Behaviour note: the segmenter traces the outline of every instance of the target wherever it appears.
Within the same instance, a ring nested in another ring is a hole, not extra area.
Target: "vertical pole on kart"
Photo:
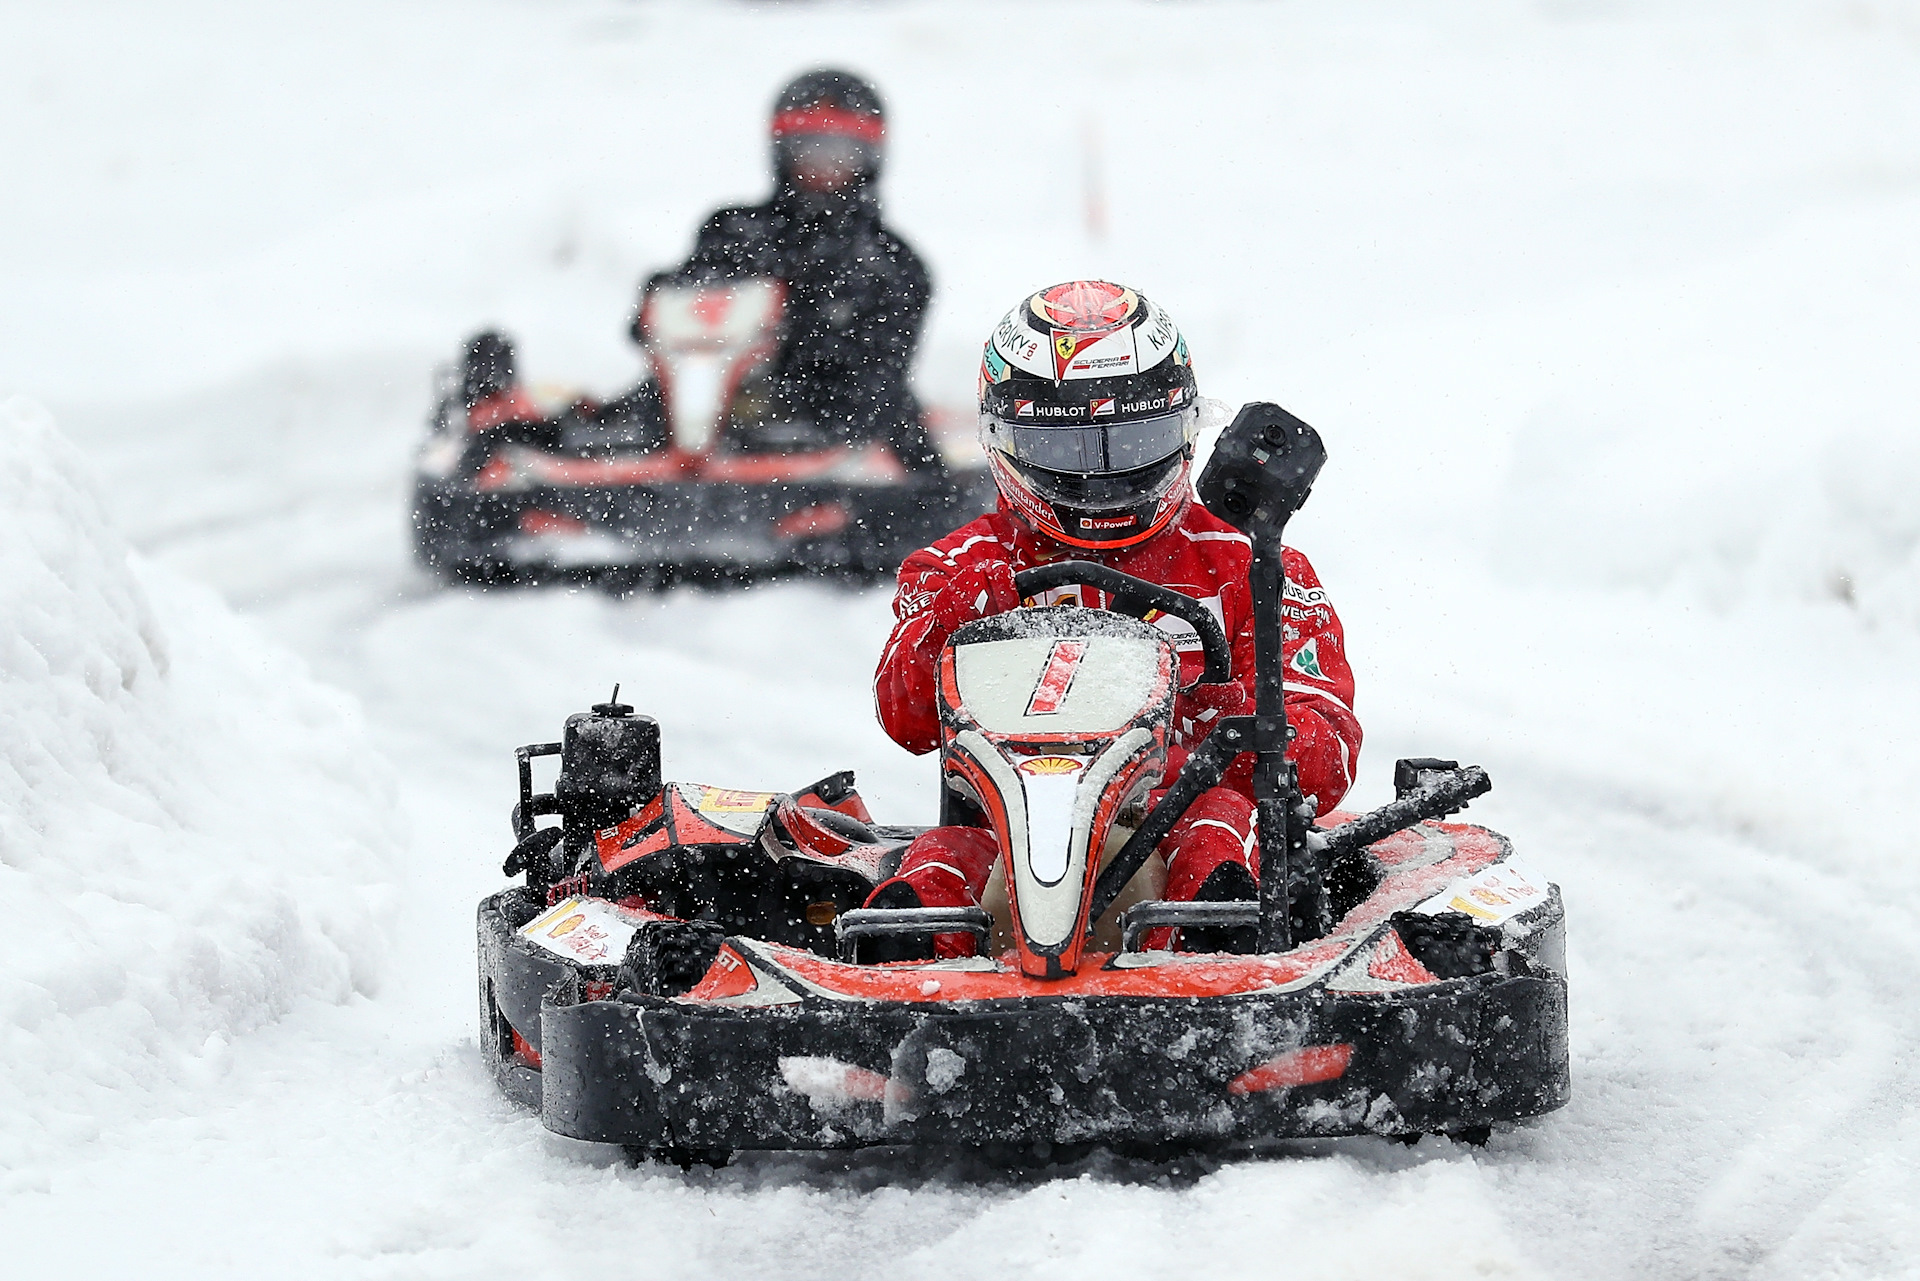
[[[1284,755],[1293,733],[1285,714],[1281,648],[1285,574],[1279,548],[1284,522],[1268,547],[1264,538],[1255,541],[1249,576],[1255,627],[1255,698],[1254,745],[1257,752],[1253,781],[1259,843],[1259,914],[1256,949],[1263,954],[1291,950],[1293,934],[1289,892],[1296,841],[1295,826],[1304,827],[1291,800],[1298,792],[1296,767]],[[1298,833],[1298,844],[1304,847],[1304,830]]]
[[[1249,583],[1254,614],[1255,688],[1254,749],[1257,755],[1253,783],[1260,841],[1258,951],[1280,952],[1326,932],[1326,907],[1318,865],[1306,847],[1309,817],[1302,808],[1296,767],[1284,756],[1291,734],[1285,713],[1283,652],[1285,591],[1283,537],[1287,521],[1306,499],[1325,457],[1324,445],[1312,427],[1275,404],[1260,402],[1245,405],[1219,439],[1196,488],[1202,501],[1215,514],[1248,536],[1252,550]]]
[[[1297,766],[1284,755],[1294,733],[1287,720],[1284,702],[1284,670],[1283,655],[1285,574],[1280,548],[1284,522],[1265,546],[1256,541],[1249,579],[1255,618],[1255,766],[1253,788],[1258,818],[1260,912],[1257,936],[1260,953],[1280,952],[1326,931],[1324,895],[1318,864],[1306,847],[1309,819],[1299,788]]]

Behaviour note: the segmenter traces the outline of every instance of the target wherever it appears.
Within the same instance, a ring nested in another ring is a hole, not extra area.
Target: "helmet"
[[[1004,317],[985,346],[979,386],[981,436],[1003,501],[1038,531],[1069,546],[1099,550],[1132,546],[1156,535],[1178,517],[1192,497],[1187,475],[1199,410],[1187,345],[1168,314],[1131,289],[1105,281],[1072,281],[1035,293]]]
[[[884,138],[884,112],[878,95],[871,85],[848,73],[826,68],[801,74],[784,87],[775,102],[771,126],[776,171],[783,186],[815,194],[861,187],[878,175]]]
[[[517,361],[512,341],[499,331],[489,330],[475,335],[466,343],[462,363],[462,402],[469,410],[489,397],[505,391],[512,387],[517,378]]]

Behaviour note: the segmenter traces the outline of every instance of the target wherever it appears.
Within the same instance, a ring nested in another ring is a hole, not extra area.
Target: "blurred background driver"
[[[721,209],[707,219],[686,262],[648,282],[702,284],[731,279],[775,278],[787,285],[783,342],[771,372],[768,418],[808,423],[846,442],[887,441],[910,471],[939,466],[920,423],[920,408],[907,382],[930,294],[930,277],[919,255],[881,221],[877,185],[884,153],[885,113],[875,88],[848,72],[820,68],[800,75],[780,90],[770,120],[775,189],[765,203]],[[537,408],[518,386],[513,346],[498,333],[483,333],[468,343],[463,391],[472,427],[538,416]],[[623,424],[640,440],[666,438],[659,388],[651,378],[592,412],[602,424]],[[636,343],[643,338],[638,309],[629,328]]]

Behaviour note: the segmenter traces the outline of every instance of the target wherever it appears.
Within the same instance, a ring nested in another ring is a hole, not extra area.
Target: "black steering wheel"
[[[1087,585],[1108,594],[1110,611],[1143,620],[1148,612],[1157,611],[1180,618],[1192,626],[1199,638],[1205,663],[1202,683],[1221,683],[1231,678],[1232,654],[1221,624],[1201,601],[1161,585],[1154,584],[1094,561],[1068,560],[1031,568],[1014,574],[1014,584],[1023,598],[1068,585]]]

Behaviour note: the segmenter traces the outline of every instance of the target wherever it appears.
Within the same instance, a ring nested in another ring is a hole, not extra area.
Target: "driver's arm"
[[[1324,815],[1338,804],[1352,786],[1362,739],[1361,726],[1353,711],[1355,680],[1347,658],[1343,626],[1314,570],[1304,555],[1289,547],[1283,553],[1289,589],[1283,605],[1283,648],[1285,708],[1296,735],[1287,754],[1297,764],[1302,793],[1316,797],[1316,813]]]
[[[1352,787],[1362,738],[1361,727],[1353,711],[1354,678],[1346,656],[1343,627],[1311,564],[1303,554],[1290,547],[1282,551],[1289,591],[1283,603],[1283,681],[1285,708],[1294,736],[1286,754],[1298,767],[1301,794],[1315,798],[1317,815],[1331,811]],[[1230,626],[1235,680],[1217,685],[1202,685],[1182,696],[1176,707],[1169,774],[1224,716],[1253,712],[1254,630],[1250,596],[1243,582],[1222,591]],[[1243,754],[1229,769],[1222,784],[1251,797],[1254,757]]]
[[[897,743],[917,754],[933,751],[939,744],[937,697],[938,661],[951,633],[963,623],[1019,607],[1020,601],[1005,548],[981,519],[908,557],[901,570],[893,606],[897,621],[874,673],[876,710],[883,728]]]

